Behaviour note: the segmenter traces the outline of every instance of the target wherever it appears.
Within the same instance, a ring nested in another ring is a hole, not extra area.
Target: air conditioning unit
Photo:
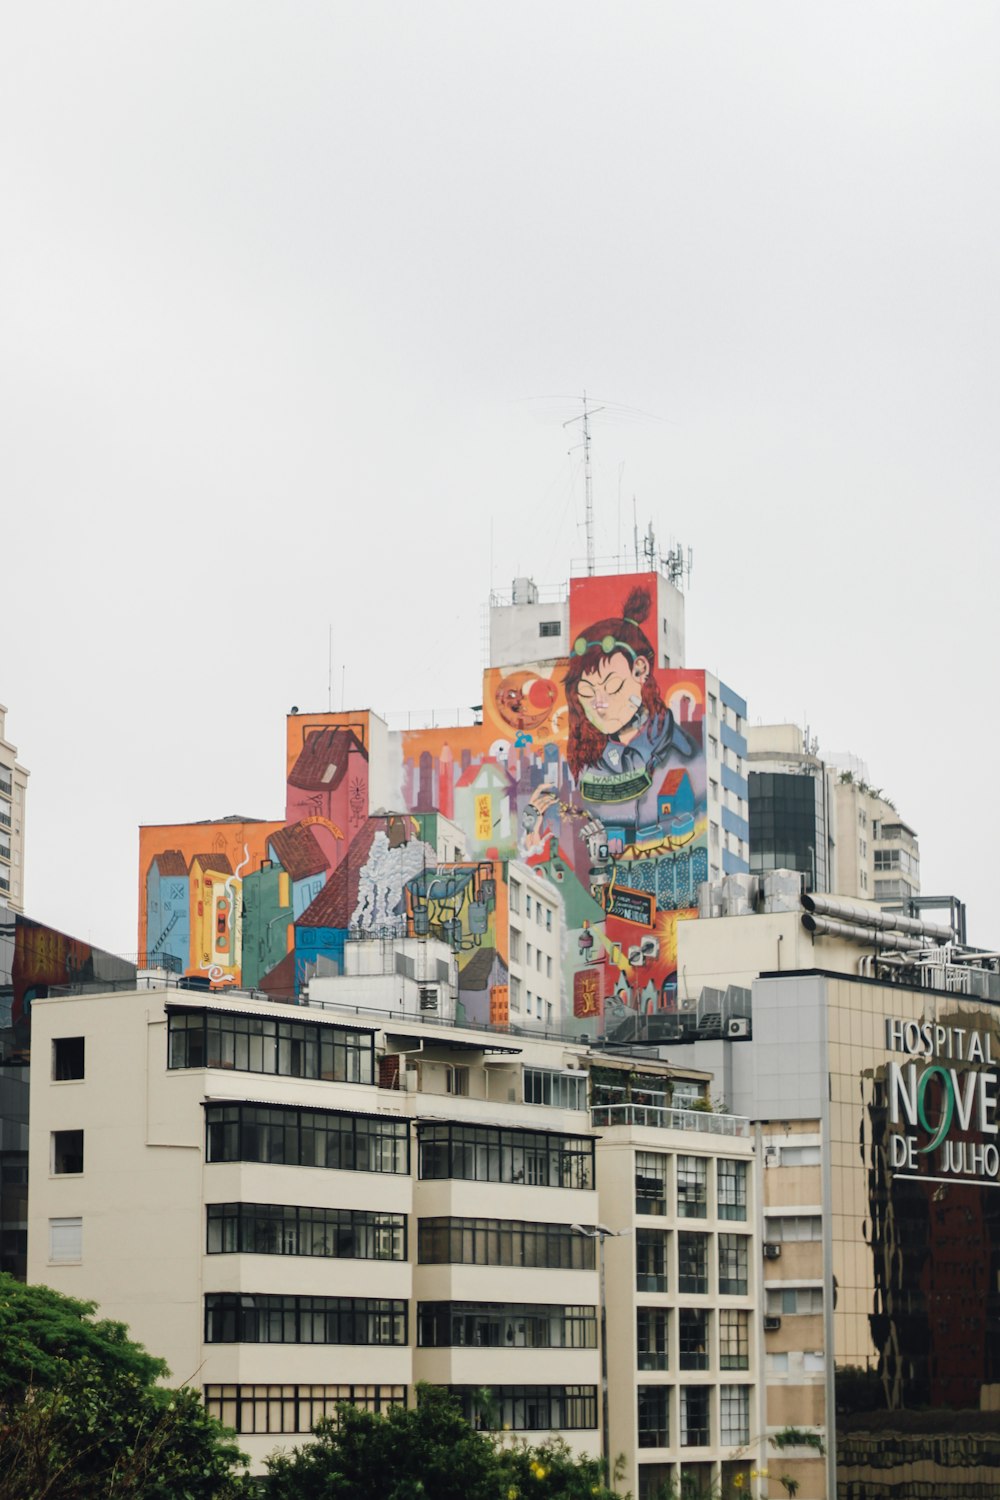
[[[763,1243],[763,1254],[765,1259],[775,1260],[781,1257],[781,1247],[780,1243],[770,1242]]]
[[[765,1316],[763,1325],[765,1332],[775,1332],[780,1329],[782,1320],[780,1316]]]
[[[749,1018],[743,1017],[734,1017],[727,1022],[726,1035],[731,1038],[746,1038],[750,1036],[750,1023]]]

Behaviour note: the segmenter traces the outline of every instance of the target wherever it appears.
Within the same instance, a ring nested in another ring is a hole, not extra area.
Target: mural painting
[[[521,862],[552,887],[563,917],[561,1027],[582,1033],[607,1032],[627,1038],[643,1015],[676,1009],[676,923],[696,914],[696,888],[708,875],[703,673],[664,667],[655,574],[572,580],[570,595],[568,656],[485,672],[480,724],[393,733],[370,712],[288,715],[285,821],[227,820],[142,830],[140,948],[150,958],[217,986],[246,985],[292,999],[312,972],[343,973],[345,943],[354,937],[431,935],[448,943],[457,956],[463,1016],[483,1022],[509,1013],[508,903],[510,862]]]
[[[703,673],[657,667],[659,634],[652,612],[657,578],[575,579],[570,593],[570,657],[484,674],[482,724],[467,728],[414,731],[402,735],[402,793],[404,804],[415,810],[439,809],[463,828],[469,857],[493,861],[521,860],[552,884],[563,908],[563,1025],[579,1031],[627,1033],[644,1013],[676,1009],[676,922],[696,915],[696,889],[708,876]]]

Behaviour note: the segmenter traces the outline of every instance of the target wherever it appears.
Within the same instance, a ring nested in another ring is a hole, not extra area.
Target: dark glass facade
[[[756,875],[777,869],[787,869],[806,873],[810,890],[822,891],[829,890],[827,862],[827,825],[822,776],[769,772],[749,772],[750,871]]]

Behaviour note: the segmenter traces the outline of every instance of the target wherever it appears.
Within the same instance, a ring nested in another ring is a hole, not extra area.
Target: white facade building
[[[0,905],[7,905],[17,912],[24,912],[24,840],[25,810],[28,770],[17,762],[17,747],[5,738],[6,707],[0,703]]]
[[[389,1017],[166,987],[145,990],[41,999],[34,1013],[29,1202],[29,1279],[96,1302],[169,1364],[174,1379],[195,1384],[259,1466],[273,1448],[305,1440],[314,1421],[344,1399],[375,1408],[411,1399],[421,1379],[452,1388],[472,1421],[537,1441],[557,1431],[579,1452],[599,1453],[603,1426],[598,1255],[589,1231],[603,1223],[620,1232],[606,1246],[610,1454],[626,1456],[626,1485],[645,1497],[666,1477],[727,1480],[748,1473],[763,1416],[757,1409],[759,1247],[752,1144],[746,1122],[701,1111],[709,1080],[661,1062],[604,1057],[580,1044]]]

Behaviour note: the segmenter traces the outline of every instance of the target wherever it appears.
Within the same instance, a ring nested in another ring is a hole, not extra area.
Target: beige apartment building
[[[598,1454],[607,1417],[611,1456],[624,1455],[623,1487],[650,1497],[665,1478],[709,1487],[755,1468],[765,1415],[758,1407],[760,1250],[754,1145],[747,1121],[707,1111],[707,1074],[515,1031],[455,1026],[411,1011],[389,1016],[330,1003],[277,1004],[242,993],[190,990],[147,975],[138,991],[52,996],[33,1008],[28,1278],[98,1302],[103,1315],[121,1319],[232,1427],[259,1469],[267,1452],[305,1440],[315,1420],[344,1399],[375,1409],[413,1399],[420,1380],[450,1387],[473,1422],[537,1441],[556,1432],[581,1453]],[[607,1404],[604,1408],[600,1338],[602,1235],[606,1262]]]
[[[17,761],[17,747],[6,739],[6,707],[0,703],[0,905],[6,905],[18,912],[24,912],[24,836],[26,794],[29,771]]]

